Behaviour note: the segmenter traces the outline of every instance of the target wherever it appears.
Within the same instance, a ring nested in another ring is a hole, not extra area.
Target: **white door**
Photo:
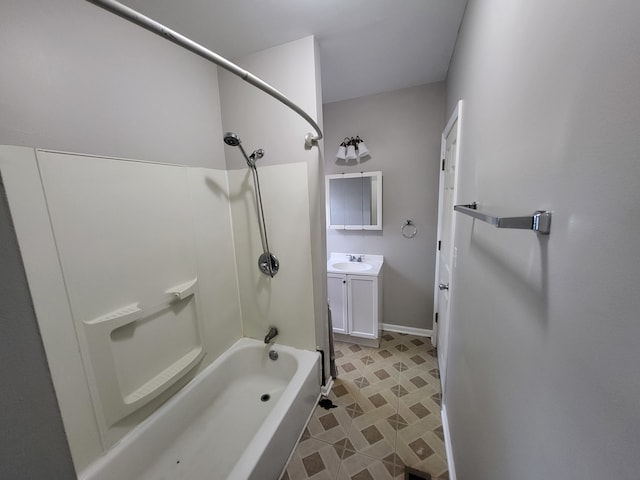
[[[440,184],[440,190],[437,257],[436,266],[434,296],[434,330],[433,343],[437,348],[442,388],[444,392],[447,365],[450,301],[450,293],[452,289],[452,269],[455,253],[453,242],[455,229],[454,206],[457,200],[456,192],[457,182],[457,173],[462,102],[461,100],[442,134],[442,162]]]

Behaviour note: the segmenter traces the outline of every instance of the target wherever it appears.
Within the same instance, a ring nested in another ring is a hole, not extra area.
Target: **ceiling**
[[[327,103],[444,80],[467,0],[171,0],[170,0],[120,0],[125,4],[231,60],[261,50],[314,34],[319,44],[322,79],[323,103]]]

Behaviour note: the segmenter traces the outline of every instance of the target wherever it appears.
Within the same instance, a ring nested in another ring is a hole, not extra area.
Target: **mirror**
[[[350,174],[326,175],[326,206],[327,228],[332,229],[355,230],[382,230],[382,172],[365,172]]]

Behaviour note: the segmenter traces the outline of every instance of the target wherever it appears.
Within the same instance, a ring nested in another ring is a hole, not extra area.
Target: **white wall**
[[[640,55],[639,2],[622,0],[613,2],[470,0],[448,78],[447,112],[462,98],[466,102],[460,166],[461,198],[479,203],[481,207],[525,215],[538,208],[553,210],[551,233],[547,238],[531,232],[500,230],[458,215],[457,262],[454,273],[450,354],[444,403],[448,409],[458,480],[638,478],[640,442],[640,348],[639,296],[640,258],[637,251],[640,162]]]
[[[433,285],[436,245],[440,140],[444,119],[444,83],[437,83],[343,101],[324,105],[327,155],[325,161],[325,173],[330,174],[381,170],[383,177],[383,231],[345,231],[331,230],[327,232],[327,255],[333,252],[380,254],[385,256],[384,277],[384,309],[383,322],[391,324],[431,330],[433,309]],[[364,140],[372,155],[362,163],[337,161],[335,154],[344,137],[358,135]],[[410,218],[418,228],[418,234],[412,239],[403,238],[400,228]]]
[[[236,132],[248,153],[259,147],[265,149],[265,156],[257,162],[261,185],[270,249],[280,260],[280,272],[271,280],[257,269],[257,259],[262,250],[258,228],[252,180],[244,159],[237,147],[225,147],[230,186],[230,193],[244,332],[246,336],[263,339],[271,324],[279,328],[280,336],[276,340],[296,347],[316,350],[316,322],[326,325],[326,266],[322,256],[325,241],[317,224],[323,210],[322,199],[315,194],[322,175],[322,158],[320,149],[304,150],[304,136],[312,128],[293,111],[228,72],[219,72],[224,131]],[[312,116],[320,120],[319,90],[315,41],[312,36],[236,59],[236,63],[269,83],[286,95]]]

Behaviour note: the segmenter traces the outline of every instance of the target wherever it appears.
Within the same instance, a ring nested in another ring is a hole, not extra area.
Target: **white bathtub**
[[[243,338],[135,429],[79,475],[80,480],[213,480],[222,479],[245,480],[274,480],[278,479],[295,444],[318,399],[320,391],[319,354],[278,345],[267,346],[259,341]],[[268,351],[274,349],[280,356],[276,361],[269,360]],[[260,399],[265,393],[271,397],[267,402]]]

